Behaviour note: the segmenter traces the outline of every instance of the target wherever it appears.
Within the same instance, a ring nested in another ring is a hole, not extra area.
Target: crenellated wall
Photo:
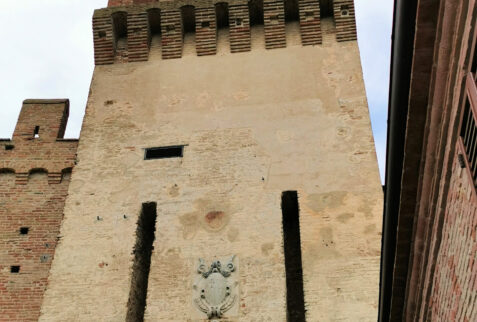
[[[135,62],[148,60],[151,41],[151,10],[160,10],[161,38],[162,59],[181,58],[184,42],[184,31],[183,24],[191,19],[195,19],[195,39],[196,53],[200,56],[217,54],[217,4],[227,3],[228,26],[230,49],[232,53],[251,50],[251,28],[255,23],[249,18],[253,15],[262,17],[260,23],[264,27],[265,48],[270,49],[286,47],[286,27],[288,11],[297,6],[302,45],[317,45],[322,43],[321,18],[321,11],[332,12],[337,32],[337,41],[357,40],[354,5],[353,0],[320,1],[316,0],[298,0],[288,5],[288,2],[280,0],[262,0],[258,1],[236,0],[223,1],[219,0],[205,0],[153,1],[111,0],[108,8],[96,10],[93,19],[95,58],[96,65],[109,64],[116,62]],[[194,16],[182,16],[181,11],[184,6],[193,6]],[[117,15],[124,15],[126,19],[117,19]],[[121,30],[127,30],[126,34],[122,35]],[[125,42],[121,48],[120,42]]]
[[[47,281],[51,263],[59,236],[59,229],[63,216],[63,209],[68,190],[71,171],[74,166],[77,140],[62,139],[68,116],[69,100],[25,100],[12,139],[0,139],[0,321],[37,321]]]

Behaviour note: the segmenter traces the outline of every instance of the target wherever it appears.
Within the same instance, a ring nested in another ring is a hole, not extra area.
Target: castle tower
[[[110,1],[110,7],[94,12],[93,25],[96,66],[77,153],[79,161],[72,174],[59,239],[41,310],[40,321],[201,321],[222,319],[229,321],[373,321],[377,314],[382,196],[356,37],[353,0],[318,1],[314,0],[143,1]]]
[[[46,288],[49,271],[58,239],[63,210],[72,168],[74,164],[77,140],[63,139],[69,108],[69,100],[25,100],[12,139],[0,139],[0,237],[0,311],[0,321],[38,321],[43,295]]]

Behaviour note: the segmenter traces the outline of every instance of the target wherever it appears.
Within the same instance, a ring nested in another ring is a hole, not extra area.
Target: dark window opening
[[[201,23],[201,27],[204,28],[209,28],[210,26],[210,22],[208,21],[204,21]]]
[[[349,5],[342,5],[340,6],[341,16],[349,16]]]
[[[145,160],[153,159],[172,158],[179,157],[183,157],[183,151],[184,145],[178,146],[159,147],[151,148],[147,148],[145,151]]]
[[[20,269],[20,266],[11,266],[10,268],[10,272],[13,273],[19,273]]]
[[[170,24],[166,25],[166,31],[169,32],[174,31],[175,29],[175,25],[173,24]]]
[[[461,127],[461,131],[460,135],[465,149],[465,153],[468,161],[471,174],[473,179],[474,185],[477,181],[477,127],[474,114],[468,99],[467,98]]]
[[[152,8],[147,11],[148,15],[149,30],[151,36],[158,35],[161,33],[161,14],[160,9],[156,8]]]
[[[148,41],[150,46],[157,46],[160,44],[161,26],[161,15],[160,17],[161,12],[160,9],[156,8],[152,8],[147,11],[148,17],[148,27],[149,37]]]
[[[142,203],[142,209],[137,224],[136,237],[136,241],[133,253],[134,253],[133,270],[128,302],[128,309],[126,319],[127,322],[140,322],[144,320],[144,315],[146,304],[148,282],[153,244],[155,238],[156,222],[157,214],[155,202]]]
[[[126,47],[127,41],[127,13],[125,12],[116,12],[112,14],[112,15],[114,38],[115,47],[118,49],[123,49]]]
[[[312,11],[308,11],[306,12],[305,13],[305,20],[308,21],[314,20],[314,12]]]
[[[229,12],[228,3],[220,2],[215,5],[215,10],[217,26],[217,29],[225,28],[229,27]]]
[[[477,48],[474,48],[474,53],[472,62],[471,71],[474,75],[474,79],[475,79],[477,71]]]
[[[29,232],[29,227],[21,227],[20,230],[20,234],[23,235],[27,235]]]
[[[183,29],[183,33],[184,35],[188,33],[194,33],[195,31],[195,27],[196,23],[195,18],[195,7],[190,5],[186,5],[186,6],[181,7],[181,13]]]
[[[263,0],[250,0],[248,4],[249,8],[250,20],[250,26],[259,25],[263,25],[264,21],[264,19]]]
[[[332,17],[334,16],[333,11],[333,0],[320,0],[320,10],[321,18]]]
[[[33,133],[34,138],[39,138],[39,134],[40,126],[35,126],[34,131],[34,135]]]
[[[300,227],[299,218],[299,209],[297,191],[286,191],[282,193],[282,200],[281,204],[282,210],[282,218],[285,262],[287,297],[287,321],[301,322],[305,322],[305,305],[304,300],[303,277],[301,253]]]
[[[98,33],[97,33],[99,38],[103,38],[106,37],[106,32],[104,31],[98,31]]]
[[[295,21],[299,21],[299,13],[298,0],[285,0],[285,21],[288,22]]]
[[[5,146],[5,150],[13,150],[14,149],[14,145],[8,144],[6,145]]]

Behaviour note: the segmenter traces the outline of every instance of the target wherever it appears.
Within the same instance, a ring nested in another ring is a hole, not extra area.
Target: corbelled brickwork
[[[315,0],[299,0],[299,9],[300,23],[302,42],[303,45],[314,45],[322,43],[321,22],[320,15],[320,4]]]
[[[95,15],[93,18],[93,31],[94,49],[95,65],[112,64],[114,61],[115,50],[114,45],[114,37],[113,33],[112,20],[111,16],[105,16]]]
[[[264,0],[263,5],[264,9],[264,25],[265,43],[267,49],[281,48],[286,46],[285,27],[285,21],[284,2],[280,0]]]
[[[354,4],[354,0],[334,0],[333,3],[334,18],[335,20],[337,32],[337,41],[349,41],[357,39]]]
[[[133,62],[140,61],[144,61],[148,60],[149,46],[148,14],[147,12],[141,11],[137,13],[128,12],[127,23],[127,37],[129,53],[128,54],[128,61]]]
[[[0,140],[0,321],[37,321],[44,292],[46,288],[49,271],[59,237],[59,230],[63,215],[63,208],[69,185],[71,170],[74,164],[77,140],[62,140],[68,116],[68,100],[26,100],[23,105],[12,140]]]
[[[217,31],[216,26],[216,19],[215,10],[212,8],[197,8],[196,11],[196,46],[198,56],[209,55],[214,55],[216,52]]]
[[[166,9],[161,11],[161,31],[162,35],[161,39],[162,51],[162,58],[165,59],[176,58],[180,58],[182,54],[182,47],[183,41],[181,13],[179,9]]]
[[[229,7],[229,14],[230,20],[229,24],[230,46],[231,52],[233,53],[250,51],[251,47],[251,39],[249,11],[247,4],[234,4]]]
[[[110,0],[108,8],[95,11],[93,23],[96,65],[108,64],[127,61],[131,62],[147,60],[151,35],[148,31],[150,24],[147,11],[151,9],[160,9],[162,59],[181,58],[184,44],[182,8],[187,5],[193,6],[195,13],[195,41],[197,56],[214,55],[217,51],[217,36],[216,1],[211,0],[183,1],[160,1],[144,0],[140,1],[124,0]],[[251,51],[251,25],[249,7],[249,2],[245,0],[229,0],[225,2],[228,6],[230,51],[233,53]],[[286,24],[291,22],[286,21],[285,1],[263,0],[260,7],[264,9],[256,14],[263,16],[263,21],[265,44],[266,49],[282,48],[286,47]],[[299,17],[302,45],[319,45],[322,41],[320,6],[319,0],[297,0]],[[333,12],[337,33],[335,38],[339,41],[345,41],[356,40],[356,34],[355,13],[353,0],[335,0],[321,5],[324,6],[333,6],[333,9],[326,7],[326,12]],[[127,18],[124,22],[128,31],[127,53],[117,48],[111,16],[116,12],[127,12]],[[114,55],[121,55],[116,60]],[[254,7],[254,10],[261,10]]]

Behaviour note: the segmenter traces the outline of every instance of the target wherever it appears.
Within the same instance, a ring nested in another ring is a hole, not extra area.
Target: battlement
[[[193,35],[197,56],[212,55],[217,54],[217,41],[220,30],[227,30],[231,53],[251,51],[251,30],[253,26],[263,25],[266,50],[286,47],[285,25],[289,22],[299,22],[302,46],[322,44],[321,18],[332,17],[336,26],[336,41],[356,40],[354,0],[277,0],[230,0],[226,1],[216,0],[189,0],[169,1],[133,0],[110,0],[108,8],[96,10],[93,17],[93,25],[95,56],[95,65],[112,64],[116,62],[135,62],[148,60],[153,37],[159,37],[163,60],[182,57],[185,35]]]
[[[65,172],[74,166],[75,156],[78,139],[63,139],[69,113],[69,99],[40,100],[36,99],[26,99],[23,104],[12,138],[12,139],[0,139],[0,172],[8,172],[16,174],[16,184],[26,184],[31,173],[39,169],[48,174],[48,183],[59,183]]]
[[[43,100],[29,99],[24,101],[13,135],[11,139],[0,139],[0,234],[3,238],[0,242],[0,316],[7,321],[38,321],[43,294],[46,288],[50,267],[58,240],[60,224],[63,218],[64,203],[67,195],[71,172],[75,162],[78,139],[63,139],[69,112],[69,100],[65,99]]]

